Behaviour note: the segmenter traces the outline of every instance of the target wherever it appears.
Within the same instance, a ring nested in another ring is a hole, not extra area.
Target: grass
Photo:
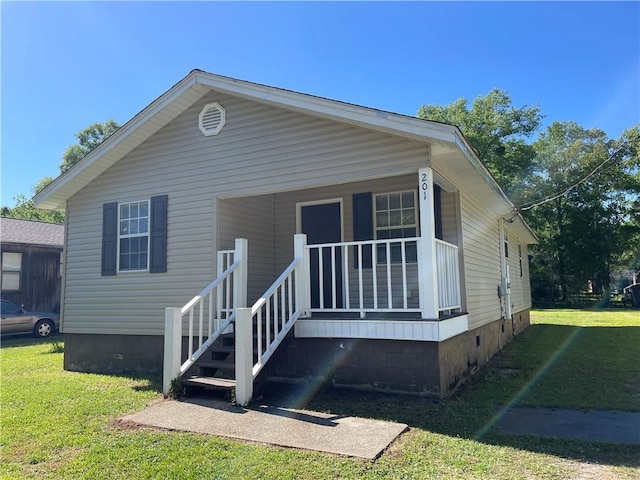
[[[2,451],[0,478],[177,479],[283,479],[480,478],[504,479],[633,478],[640,477],[640,449],[636,446],[505,435],[493,427],[499,411],[509,404],[558,407],[639,410],[640,363],[636,360],[640,326],[638,312],[614,311],[541,310],[532,312],[532,326],[519,336],[478,373],[452,399],[438,403],[422,398],[336,390],[324,387],[309,400],[308,391],[292,392],[286,398],[300,407],[403,422],[411,427],[375,462],[239,442],[196,434],[125,428],[112,420],[160,399],[158,379],[121,377],[67,372],[62,369],[62,336],[46,341],[26,339],[3,341],[0,351],[1,379],[0,444]]]

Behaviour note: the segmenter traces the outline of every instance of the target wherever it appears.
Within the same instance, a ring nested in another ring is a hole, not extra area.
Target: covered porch
[[[303,191],[283,192],[266,196],[219,199],[217,205],[218,245],[225,247],[233,240],[234,248],[219,249],[216,280],[181,309],[167,309],[165,343],[165,382],[186,373],[223,333],[233,331],[235,338],[235,377],[237,398],[250,398],[253,381],[292,329],[296,338],[351,338],[440,342],[468,330],[468,320],[464,310],[460,246],[455,243],[461,238],[459,208],[455,192],[448,184],[446,192],[435,182],[432,168],[419,169],[417,189],[414,175]],[[185,360],[176,371],[176,351]]]

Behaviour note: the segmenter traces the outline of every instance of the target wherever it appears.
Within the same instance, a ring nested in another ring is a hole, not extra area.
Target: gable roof
[[[459,129],[455,126],[361,106],[209,73],[199,70],[193,70],[186,76],[121,127],[73,167],[62,174],[34,197],[34,204],[43,209],[64,210],[67,200],[207,94],[212,90],[268,105],[286,109],[388,134],[431,144],[432,157],[440,155],[444,158],[465,158],[463,165],[457,165],[457,171],[473,178],[472,184],[480,198],[486,198],[492,209],[502,215],[513,216],[514,206],[478,158]],[[535,235],[518,214],[517,219],[532,244],[536,241]]]
[[[64,239],[64,225],[37,221],[8,218],[0,218],[0,243],[4,244],[8,243],[44,246],[63,247]]]

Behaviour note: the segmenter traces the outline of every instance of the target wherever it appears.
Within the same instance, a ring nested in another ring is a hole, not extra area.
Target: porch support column
[[[420,231],[421,239],[418,250],[419,280],[419,299],[423,319],[438,319],[438,291],[436,257],[434,201],[433,172],[431,167],[419,168],[419,201]]]
[[[239,265],[234,273],[233,278],[234,301],[233,306],[235,309],[245,307],[247,306],[247,293],[248,249],[248,240],[246,239],[240,238],[235,240],[234,263],[239,261]]]
[[[163,395],[166,399],[170,394],[172,381],[178,378],[180,373],[181,350],[182,338],[181,308],[167,307],[165,312],[164,358],[163,373]]]
[[[296,234],[294,237],[294,258],[300,261],[296,269],[295,279],[296,297],[296,308],[300,313],[300,317],[307,318],[310,316],[309,310],[310,306],[310,275],[309,254],[305,247],[307,244],[307,234]]]
[[[235,336],[235,352],[236,404],[246,406],[251,400],[253,392],[253,330],[251,308],[237,308],[236,313]]]

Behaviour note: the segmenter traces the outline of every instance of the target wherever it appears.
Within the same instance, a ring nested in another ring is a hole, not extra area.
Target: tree
[[[474,99],[470,108],[467,99],[461,98],[446,106],[424,105],[417,111],[420,118],[452,124],[459,127],[484,164],[508,195],[518,201],[525,197],[525,189],[534,170],[535,150],[525,141],[538,130],[543,117],[538,106],[529,106],[516,107],[512,105],[512,100],[506,91],[493,89],[484,97],[480,96]]]
[[[522,207],[526,218],[538,233],[540,244],[533,249],[532,282],[535,296],[547,295],[551,301],[557,295],[560,300],[566,300],[568,294],[585,289],[589,281],[597,293],[609,290],[612,273],[625,253],[639,248],[633,245],[633,205],[640,189],[637,148],[632,148],[631,139],[637,138],[631,129],[617,141],[609,139],[603,131],[598,129],[586,129],[572,122],[554,122],[533,144],[536,154],[536,172],[531,183],[539,198]]]
[[[16,203],[14,207],[2,207],[1,212],[1,217],[30,220],[34,220],[55,223],[64,223],[64,215],[62,212],[40,209],[35,207],[32,199],[27,198],[23,193],[13,198]],[[31,189],[34,195],[38,193],[54,180],[50,177],[44,177]]]
[[[102,123],[94,123],[79,131],[76,135],[78,143],[72,145],[64,152],[60,169],[61,173],[63,173],[80,161],[84,157],[118,129],[119,125],[112,119]]]

